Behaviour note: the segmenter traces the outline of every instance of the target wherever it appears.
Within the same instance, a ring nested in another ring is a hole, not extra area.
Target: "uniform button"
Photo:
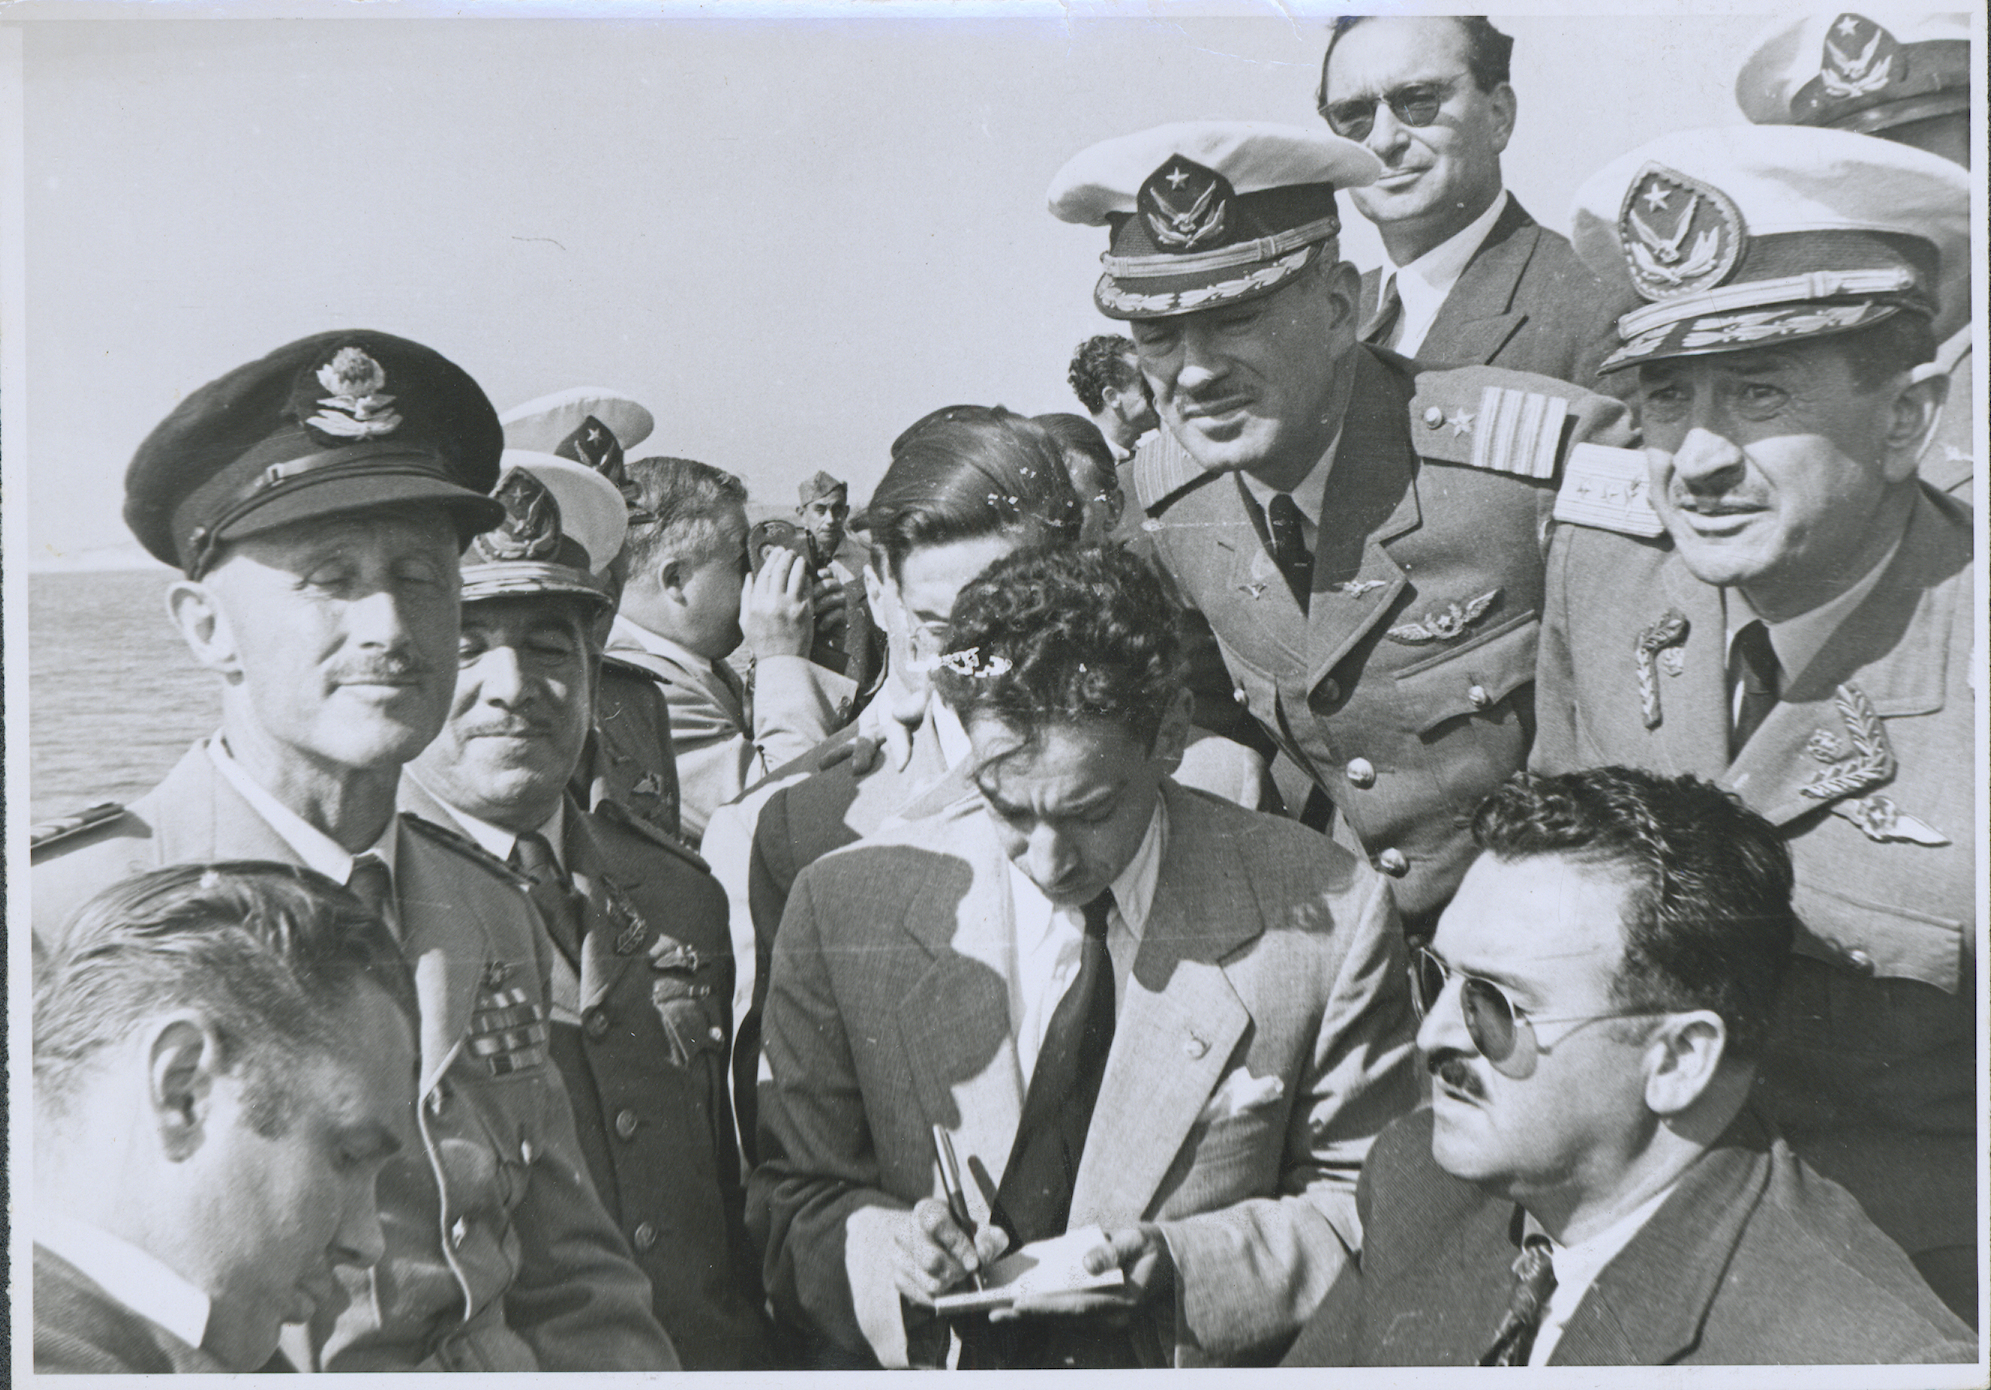
[[[714,1044],[724,1042],[725,1034],[723,1028],[719,1026],[715,1025],[708,1029],[708,1037]]]
[[[615,1116],[614,1127],[618,1136],[625,1140],[631,1139],[635,1134],[640,1121],[633,1111],[624,1109]]]
[[[1192,1036],[1185,1041],[1184,1048],[1185,1054],[1192,1059],[1199,1059],[1207,1053],[1208,1045],[1204,1040],[1198,1037]]]
[[[1239,706],[1245,708],[1249,708],[1249,697],[1247,691],[1241,687],[1236,687],[1233,692],[1233,698]]]
[[[1345,774],[1348,781],[1355,786],[1365,788],[1373,785],[1376,779],[1376,771],[1372,763],[1362,758],[1355,758],[1346,765]]]
[[[452,1225],[450,1229],[450,1241],[453,1248],[460,1248],[467,1237],[467,1220],[460,1216]]]
[[[1331,704],[1339,701],[1342,694],[1341,688],[1335,680],[1329,678],[1320,688],[1321,698],[1326,702]]]
[[[536,1151],[530,1140],[522,1140],[520,1146],[520,1161],[522,1165],[530,1166],[534,1159]]]
[[[652,1223],[646,1221],[637,1225],[632,1234],[632,1239],[635,1250],[640,1253],[648,1251],[654,1247],[658,1238],[658,1232]]]
[[[1872,974],[1875,969],[1875,963],[1870,954],[1862,950],[1855,949],[1849,953],[1848,960],[1853,967],[1864,974]]]
[[[596,1008],[589,1011],[585,1021],[584,1028],[588,1037],[599,1040],[609,1032],[609,1021],[602,1009]]]
[[[1381,871],[1394,877],[1400,877],[1406,874],[1409,868],[1409,861],[1400,849],[1390,847],[1381,851],[1377,857],[1377,866]]]
[[[1468,687],[1467,696],[1470,703],[1477,709],[1484,709],[1491,701],[1491,697],[1483,686],[1475,684]]]
[[[1436,406],[1426,407],[1422,417],[1424,424],[1430,428],[1438,428],[1444,423],[1444,413],[1442,409]]]

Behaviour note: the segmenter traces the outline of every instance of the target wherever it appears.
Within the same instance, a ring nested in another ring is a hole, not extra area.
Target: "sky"
[[[658,430],[634,452],[696,456],[742,475],[758,502],[792,502],[797,481],[824,467],[868,497],[896,434],[927,411],[952,402],[1002,403],[1028,413],[1078,408],[1064,377],[1075,344],[1113,326],[1089,302],[1106,233],[1050,218],[1043,193],[1062,162],[1091,143],[1174,119],[1243,118],[1308,125],[1330,9],[1239,3],[1214,16],[1208,6],[1024,6],[999,18],[912,18],[886,4],[860,19],[33,19],[34,14],[130,14],[136,6],[21,7],[25,296],[4,321],[11,348],[25,351],[25,394],[4,412],[9,474],[27,477],[26,558],[31,567],[134,546],[119,517],[124,467],[138,443],[187,391],[285,342],[331,327],[372,327],[424,341],[471,371],[498,408],[581,384],[625,390],[654,411]],[[1507,16],[1521,116],[1505,164],[1508,186],[1542,222],[1563,231],[1577,184],[1607,159],[1667,129],[1739,121],[1730,84],[1760,14],[1683,14]],[[1373,231],[1343,198],[1343,255],[1366,267],[1381,259]]]

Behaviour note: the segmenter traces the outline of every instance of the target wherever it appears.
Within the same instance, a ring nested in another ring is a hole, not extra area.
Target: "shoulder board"
[[[611,672],[654,684],[658,678],[653,672],[635,663],[619,657],[611,652],[604,652],[601,657],[601,667],[604,673]]]
[[[125,812],[124,804],[104,801],[74,813],[32,826],[29,832],[31,854],[54,846],[122,817]]]
[[[1648,465],[1643,452],[1583,442],[1572,449],[1553,509],[1553,519],[1651,539],[1662,534],[1665,527],[1650,503]]]
[[[531,880],[466,836],[435,823],[412,812],[404,811],[399,818],[403,825],[440,845],[453,850],[483,867],[496,873],[513,885],[523,887],[530,886]]]
[[[645,820],[611,798],[606,798],[589,811],[581,811],[570,801],[567,812],[593,816],[610,821],[619,828],[679,857],[700,871],[710,873],[710,865],[698,853],[683,842]]]
[[[1420,373],[1408,408],[1411,443],[1420,456],[1536,480],[1552,480],[1562,459],[1564,426],[1584,392],[1570,386],[1567,393],[1536,388],[1552,385],[1548,379],[1522,374],[1464,369]]]
[[[1129,468],[1136,501],[1149,518],[1157,518],[1183,496],[1208,482],[1217,475],[1203,470],[1164,426],[1157,431],[1155,438],[1138,449]]]

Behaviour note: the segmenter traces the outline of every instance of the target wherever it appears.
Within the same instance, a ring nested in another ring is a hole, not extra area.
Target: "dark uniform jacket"
[[[612,656],[603,655],[597,685],[594,727],[570,787],[582,805],[592,808],[607,800],[615,801],[658,830],[675,837],[680,833],[679,785],[667,700],[659,680],[644,668]]]
[[[1872,1364],[1973,1361],[1977,1352],[1969,1331],[1923,1283],[1902,1251],[1879,1231],[1844,1190],[1797,1159],[1775,1133],[1745,1111],[1689,1169],[1653,1215],[1603,1270],[1566,1323],[1546,1365]],[[1520,1208],[1442,1170],[1431,1157],[1432,1113],[1424,1109],[1393,1124],[1372,1146],[1357,1189],[1364,1244],[1357,1264],[1346,1269],[1288,1355],[1287,1366],[1472,1366],[1488,1350],[1508,1304],[1522,1225]]]
[[[99,1374],[223,1373],[228,1369],[201,1349],[186,1342],[116,1300],[63,1259],[37,1245],[33,1248],[34,1373]]]
[[[1802,933],[1756,1100],[1810,1164],[1852,1189],[1880,1226],[1912,1252],[1975,1242],[1976,1042],[1974,943],[1976,933],[1973,645],[1983,634],[1972,612],[1972,532],[1957,508],[1924,486],[1903,542],[1883,577],[1804,673],[1787,673],[1783,696],[1732,765],[1727,750],[1726,626],[1720,591],[1694,578],[1667,539],[1641,540],[1578,525],[1559,529],[1554,546],[1537,704],[1541,725],[1532,765],[1545,772],[1616,763],[1715,780],[1783,830],[1794,864]]]
[[[402,816],[396,846],[395,887],[402,947],[415,973],[421,1016],[418,1125],[423,1147],[390,1161],[378,1182],[386,1254],[370,1271],[340,1268],[348,1306],[322,1310],[311,1341],[323,1370],[675,1370],[673,1347],[649,1312],[649,1288],[596,1194],[579,1147],[567,1092],[545,1046],[551,943],[514,875],[470,842],[412,816]],[[297,853],[221,775],[203,745],[196,745],[160,785],[121,814],[38,848],[30,885],[35,933],[46,938],[83,902],[113,881],[168,864],[235,858],[300,863]]]
[[[1236,686],[1234,695],[1335,810],[1336,837],[1390,875],[1408,926],[1421,925],[1449,899],[1474,851],[1460,818],[1525,762],[1532,733],[1535,652],[1540,623],[1546,531],[1561,459],[1573,442],[1625,443],[1623,405],[1548,379],[1481,367],[1430,373],[1395,355],[1357,346],[1352,355],[1353,391],[1327,485],[1308,611],[1303,614],[1272,560],[1261,514],[1237,477],[1214,475],[1185,492],[1150,524],[1160,561],[1186,601],[1207,617]],[[1544,470],[1538,478],[1501,470],[1527,459]]]
[[[1447,296],[1415,356],[1422,363],[1445,366],[1488,365],[1554,377],[1593,390],[1605,390],[1596,377],[1598,365],[1620,345],[1615,318],[1640,302],[1616,303],[1577,256],[1566,238],[1542,227],[1509,195],[1505,208]],[[1362,274],[1361,321],[1366,323],[1376,310],[1384,271],[1375,268]]]

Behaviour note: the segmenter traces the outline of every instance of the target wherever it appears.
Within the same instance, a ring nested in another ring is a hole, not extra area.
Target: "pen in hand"
[[[950,1216],[971,1241],[975,1239],[976,1227],[968,1208],[955,1154],[948,1131],[943,1125],[933,1124],[930,1129]],[[986,1288],[979,1266],[970,1273],[977,1290]]]

